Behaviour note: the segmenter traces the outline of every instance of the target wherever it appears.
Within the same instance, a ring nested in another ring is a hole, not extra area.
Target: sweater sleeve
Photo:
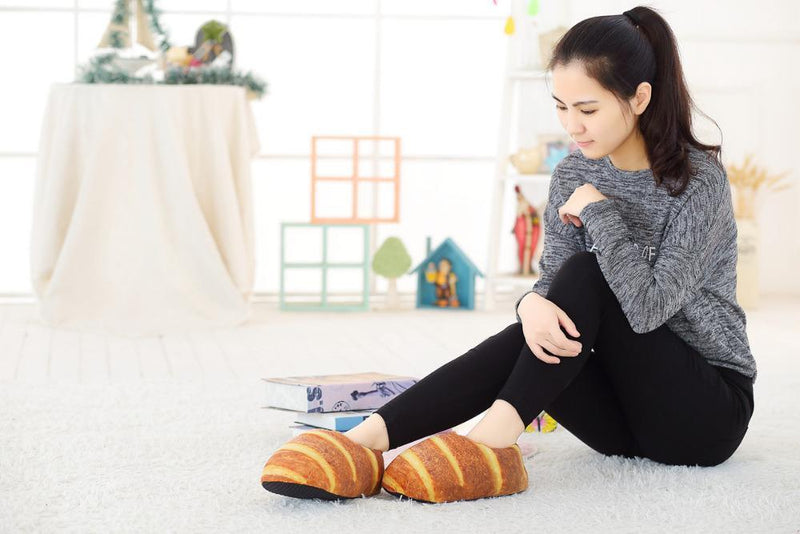
[[[531,290],[525,292],[517,301],[515,307],[517,322],[521,322],[518,312],[518,308],[522,299],[532,291],[545,298],[552,280],[563,262],[574,254],[582,250],[579,232],[574,226],[563,224],[558,216],[558,209],[565,203],[559,189],[559,180],[558,167],[552,176],[549,188],[548,199],[543,216],[544,234],[544,241],[542,255],[539,264],[539,277]]]
[[[703,260],[707,249],[715,240],[714,234],[722,225],[718,218],[724,189],[716,185],[704,183],[692,192],[667,224],[656,258],[652,266],[634,243],[630,231],[615,205],[615,200],[610,198],[589,204],[582,210],[580,217],[596,248],[598,264],[632,328],[637,333],[646,333],[658,328],[683,307],[695,292],[703,274]]]

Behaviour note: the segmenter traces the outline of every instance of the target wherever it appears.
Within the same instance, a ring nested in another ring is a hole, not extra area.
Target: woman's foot
[[[502,496],[521,492],[528,488],[528,477],[518,444],[503,448],[491,448],[451,431],[432,436],[405,450],[387,466],[382,481],[382,487],[390,494],[423,502],[440,503]]]
[[[298,435],[278,449],[269,459],[262,470],[261,484],[267,491],[295,498],[335,500],[356,498],[360,496],[370,496],[380,494],[384,465],[382,451],[373,450],[354,442],[339,432],[325,429],[316,429]]]
[[[515,408],[505,400],[497,399],[478,423],[465,437],[492,448],[503,448],[511,446],[516,443],[520,435],[525,431],[525,426]]]
[[[361,445],[375,450],[386,451],[389,449],[389,441],[388,432],[383,418],[378,413],[373,413],[368,418],[352,429],[345,432],[343,434],[353,441]]]

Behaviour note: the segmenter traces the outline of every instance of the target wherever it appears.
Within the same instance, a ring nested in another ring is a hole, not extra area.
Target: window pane
[[[260,159],[252,161],[252,178],[255,227],[255,247],[256,267],[254,288],[256,292],[264,292],[277,293],[279,288],[280,242],[280,228],[282,222],[306,223],[310,222],[310,164],[305,161],[267,160]]]
[[[332,264],[340,264],[347,263],[351,264],[364,262],[364,252],[365,233],[363,228],[359,226],[330,226],[328,229],[327,248],[327,263]]]
[[[268,95],[253,104],[263,152],[274,154],[309,154],[311,135],[349,134],[363,134],[372,132],[375,30],[372,19],[328,19],[316,17],[294,18],[234,17],[231,28],[237,43],[237,63],[241,69],[254,71],[268,81]]]
[[[287,226],[282,228],[284,257],[285,264],[298,264],[302,263],[307,264],[311,263],[318,264],[323,262],[323,231],[321,227],[313,226]]]
[[[35,158],[1,158],[0,163],[0,245],[4,259],[0,263],[0,293],[33,293],[30,278],[30,245],[33,209],[33,201],[35,178]]]
[[[170,11],[184,10],[199,11],[203,10],[216,11],[226,11],[227,0],[163,0],[155,4],[164,14],[161,18],[161,22],[164,23],[164,19]],[[109,9],[113,8],[114,0],[79,0],[79,6],[82,8],[92,8]]]
[[[108,25],[110,19],[111,11],[103,13],[80,13],[78,16],[78,68],[81,69],[88,66],[88,61],[95,53],[98,45]]]
[[[176,14],[165,11],[160,17],[160,23],[168,33],[170,42],[173,46],[193,46],[195,42],[195,36],[200,27],[207,22],[213,19],[219,20],[224,23],[224,15],[219,13]],[[79,15],[79,60],[82,64],[95,53],[98,44],[110,21],[111,11],[109,7],[109,2],[105,1],[101,8],[105,10],[101,13],[91,12],[84,12]],[[237,47],[236,36],[234,32],[234,46]],[[154,39],[157,45],[160,39],[154,35]]]
[[[505,19],[510,10],[511,0],[497,0],[497,6],[490,0],[471,1],[467,2],[463,0],[381,0],[381,14],[424,15],[481,16],[494,16]]]
[[[302,13],[325,14],[370,14],[375,12],[377,4],[376,0],[337,0],[333,3],[329,0],[305,0],[301,2],[287,2],[283,0],[231,0],[231,6],[234,11],[278,13]]]
[[[470,20],[453,21],[387,20],[383,23],[384,32],[381,63],[381,128],[383,134],[401,136],[405,154],[455,154],[493,157],[495,153],[503,83],[506,40],[501,25],[494,21]]]
[[[195,46],[195,37],[200,27],[211,20],[217,20],[225,24],[224,15],[218,14],[203,13],[197,14],[177,14],[166,12],[161,16],[161,23],[168,33],[171,46]],[[234,55],[238,54],[237,45],[238,45],[236,32],[231,28],[234,46]],[[156,43],[160,42],[156,39]]]
[[[0,7],[28,8],[41,7],[70,8],[74,7],[74,0],[0,0]]]
[[[305,298],[291,299],[286,300],[291,301],[314,303],[319,303],[321,299],[319,296],[322,290],[322,268],[287,268],[284,272],[284,289],[287,294],[301,295]]]
[[[0,115],[3,119],[4,128],[0,128],[0,151],[37,151],[41,124],[50,85],[54,82],[71,82],[74,76],[73,55],[74,27],[72,14],[57,13],[7,12],[3,15],[3,30],[0,34],[0,49],[19,52],[6,54],[3,69],[5,73],[15,73],[14,79],[4,81],[0,95]]]
[[[448,237],[452,238],[472,260],[481,272],[485,272],[489,239],[499,239],[507,234],[511,238],[511,227],[507,224],[501,228],[501,236],[489,236],[494,162],[480,163],[407,161],[403,163],[401,191],[401,222],[397,224],[382,224],[377,226],[376,248],[380,246],[387,237],[396,236],[402,240],[412,259],[412,269],[422,262],[425,256],[426,236],[432,237],[432,250]],[[403,276],[398,279],[398,290],[415,292],[416,279],[412,276]],[[378,276],[378,290],[386,291],[386,280]]]
[[[363,269],[346,268],[332,268],[327,271],[326,288],[329,296],[336,296],[336,294],[344,294],[349,296],[362,294],[364,289],[364,273]],[[334,299],[336,302],[351,302],[355,303],[353,298],[341,299]]]

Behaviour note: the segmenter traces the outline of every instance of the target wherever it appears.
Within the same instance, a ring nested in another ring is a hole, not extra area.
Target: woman
[[[302,497],[340,498],[379,493],[378,474],[386,491],[423,501],[442,502],[511,494],[527,489],[527,476],[515,441],[543,409],[588,446],[605,455],[647,458],[664,464],[711,466],[724,462],[740,446],[752,414],[756,368],[745,330],[745,314],[736,302],[736,232],[727,177],[719,161],[720,147],[700,143],[691,132],[691,106],[674,37],[665,19],[649,8],[639,6],[623,14],[590,18],[572,27],[556,46],[549,67],[557,116],[579,148],[560,163],[553,173],[544,221],[545,237],[540,280],[517,302],[517,321],[427,376],[345,434],[322,431],[295,438],[302,445],[279,450],[266,464],[262,483],[269,491]],[[452,433],[429,437],[401,454],[383,471],[380,453],[462,423],[484,411],[485,415],[465,437]],[[346,457],[350,475],[339,477],[336,471],[344,462]],[[329,476],[323,484],[313,470],[323,469]]]

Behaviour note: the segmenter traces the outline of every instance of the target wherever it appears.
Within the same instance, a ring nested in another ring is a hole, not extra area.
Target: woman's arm
[[[703,275],[704,258],[708,247],[719,241],[716,236],[725,225],[725,218],[732,218],[730,192],[726,176],[709,177],[709,183],[702,183],[691,192],[665,229],[655,262],[652,266],[635,246],[629,229],[616,207],[613,198],[588,204],[581,212],[581,219],[597,250],[598,263],[608,283],[618,300],[633,330],[638,333],[646,333],[659,327],[682,308],[692,296]]]
[[[543,216],[544,232],[544,240],[539,276],[532,289],[523,294],[518,300],[515,306],[517,321],[522,322],[518,313],[519,305],[524,297],[533,292],[545,298],[554,275],[566,259],[585,248],[581,244],[580,232],[573,225],[565,225],[559,220],[558,209],[564,202],[560,189],[558,166],[553,173],[549,188],[548,199]]]

